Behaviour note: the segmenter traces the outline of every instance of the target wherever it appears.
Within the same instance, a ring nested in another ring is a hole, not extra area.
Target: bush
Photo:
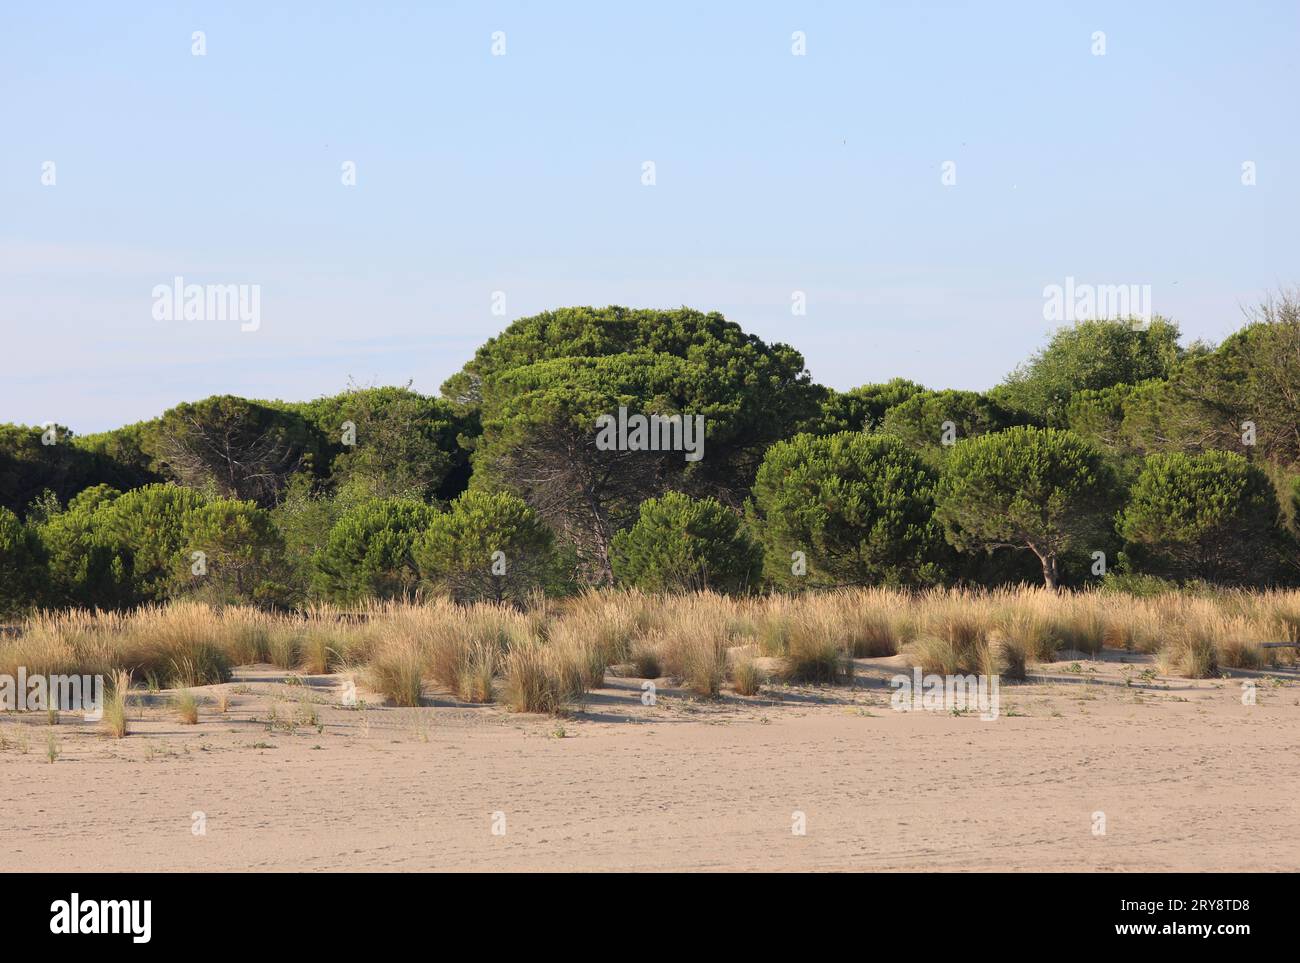
[[[14,513],[0,506],[0,617],[22,612],[35,601],[46,572],[46,562],[44,550],[37,533],[18,519]]]
[[[616,536],[613,543],[613,565],[617,580],[650,591],[712,590],[733,593],[746,591],[761,578],[762,549],[746,531],[739,516],[713,498],[695,499],[675,491],[642,503],[636,524]]]
[[[881,583],[912,584],[935,581],[941,574],[936,560],[942,548],[942,538],[932,520],[934,476],[920,458],[895,439],[847,431],[826,437],[801,435],[770,447],[759,469],[749,510],[764,547],[767,575],[785,587],[816,587]],[[802,553],[807,572],[800,574],[796,553]]]
[[[563,580],[562,566],[554,547],[554,535],[537,513],[515,494],[469,491],[457,498],[446,513],[435,514],[413,546],[412,555],[421,578],[460,602],[487,600],[521,605],[538,589],[559,589]]]
[[[213,603],[282,603],[286,601],[284,562],[284,540],[273,524],[271,514],[250,502],[221,499],[199,506],[185,516],[182,523],[184,546],[177,567],[175,587],[179,591],[187,590]],[[203,556],[195,560],[195,552]]]
[[[371,597],[387,599],[405,596],[415,588],[418,575],[412,552],[416,541],[437,516],[436,510],[420,502],[407,499],[368,499],[345,511],[331,530],[324,546],[314,557],[315,574],[313,588],[315,592],[334,601],[352,603]]]
[[[39,529],[50,555],[51,588],[59,603],[109,608],[120,608],[167,599],[175,587],[175,575],[184,556],[186,523],[205,502],[202,494],[171,484],[153,484],[121,494],[102,486],[82,492],[64,511],[50,517]]]
[[[1282,534],[1276,525],[1280,507],[1267,474],[1238,454],[1212,450],[1201,454],[1153,454],[1147,458],[1117,525],[1127,543],[1126,554],[1138,567],[1178,579],[1199,578],[1222,583],[1267,583],[1277,578]]]

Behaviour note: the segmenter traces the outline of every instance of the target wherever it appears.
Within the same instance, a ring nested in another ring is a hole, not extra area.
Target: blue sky
[[[222,393],[303,400],[359,383],[407,383],[429,393],[511,319],[568,304],[686,305],[722,312],[749,330],[801,349],[816,380],[841,388],[902,375],[935,387],[988,388],[1044,340],[1043,287],[1065,282],[1151,285],[1154,310],[1179,320],[1186,335],[1217,340],[1241,324],[1241,308],[1281,285],[1298,284],[1300,3],[540,3],[7,3],[0,15],[0,322],[8,361],[0,388],[0,421],[59,422],[86,433],[155,415],[177,402]],[[261,327],[252,333],[231,322],[154,320],[151,290],[178,275],[193,283],[261,285]],[[794,290],[807,292],[807,315],[791,315]],[[205,31],[207,55],[191,55],[193,31]],[[341,184],[343,162],[356,162],[356,187]],[[492,56],[492,32],[505,32],[506,56]],[[793,32],[806,34],[806,56],[791,55]],[[1242,162],[1256,164],[1257,184],[1241,184]],[[505,317],[491,313],[493,291],[505,291]],[[956,162],[956,185],[941,183],[943,162]],[[55,186],[41,184],[43,162],[55,161]],[[641,184],[644,161],[656,163],[654,187]],[[1092,54],[1094,31],[1105,32],[1106,55]]]

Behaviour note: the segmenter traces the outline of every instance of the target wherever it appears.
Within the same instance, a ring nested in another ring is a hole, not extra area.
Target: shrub
[[[936,560],[943,541],[932,521],[934,476],[921,460],[896,439],[845,432],[825,437],[800,435],[769,448],[759,469],[749,510],[764,547],[767,575],[779,585],[802,588],[880,583],[912,584],[933,581],[940,575]]]
[[[434,515],[411,551],[421,578],[460,602],[486,600],[523,605],[534,591],[541,589],[559,590],[564,577],[561,562],[554,548],[554,536],[538,514],[517,496],[504,492],[467,491],[452,502],[448,512]]]
[[[46,562],[44,551],[36,531],[19,520],[15,514],[6,508],[0,507],[0,618],[24,611],[37,601],[39,588],[44,581]]]
[[[354,603],[367,598],[401,598],[413,590],[417,581],[417,569],[413,556],[413,546],[437,515],[436,510],[420,502],[407,499],[367,499],[345,511],[331,530],[324,546],[314,557],[315,576],[312,587],[322,596],[344,603]]]
[[[682,493],[673,492],[642,502],[638,519],[631,528],[619,533],[613,541],[613,568],[617,580],[651,591],[712,590],[722,592],[743,592],[755,584],[762,575],[762,549],[747,532],[739,516],[713,498],[694,499]]]
[[[1198,454],[1170,453],[1149,455],[1117,523],[1120,534],[1128,541],[1127,553],[1141,567],[1177,578],[1202,578],[1215,582],[1257,583],[1270,581],[1277,576],[1280,533],[1277,528],[1279,504],[1267,474],[1236,453],[1211,451]]]

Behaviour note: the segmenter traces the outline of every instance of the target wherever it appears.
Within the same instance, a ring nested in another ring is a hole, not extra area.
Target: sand
[[[973,714],[893,711],[886,679],[902,669],[901,659],[860,660],[854,688],[769,686],[759,697],[704,700],[661,684],[656,706],[642,706],[640,680],[611,677],[571,719],[512,714],[500,706],[463,706],[436,690],[419,710],[381,706],[362,690],[367,707],[342,708],[342,677],[311,676],[294,685],[270,666],[242,667],[229,687],[229,711],[218,711],[215,687],[195,691],[206,698],[198,726],[180,726],[161,692],[131,710],[131,734],[119,741],[69,712],[55,728],[42,716],[0,716],[0,871],[249,870],[1300,870],[1300,678],[1294,670],[1232,673],[1234,678],[1198,681],[1141,677],[1147,657],[1109,653],[1103,661],[1054,662],[1025,683],[1001,686],[1001,717],[986,723]],[[1257,681],[1257,705],[1242,705],[1242,679]],[[47,758],[47,733],[54,732],[60,754],[52,765]]]

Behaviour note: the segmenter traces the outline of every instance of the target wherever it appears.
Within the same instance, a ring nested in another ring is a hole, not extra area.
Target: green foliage
[[[1045,347],[1013,372],[992,394],[1010,408],[1023,410],[1054,428],[1067,425],[1067,410],[1074,395],[1085,390],[1098,391],[1122,384],[1136,384],[1142,381],[1167,378],[1183,354],[1178,342],[1180,335],[1177,325],[1163,318],[1156,318],[1144,325],[1132,320],[1087,320],[1057,330]]]
[[[1075,549],[1087,551],[1108,539],[1109,518],[1114,496],[1114,478],[1096,449],[1069,431],[1023,426],[958,442],[952,449],[942,471],[936,495],[936,518],[944,527],[949,542],[961,550],[1013,547],[1031,550],[1041,561],[1045,585],[1054,588],[1060,581],[1060,557]]]
[[[523,604],[534,590],[562,590],[565,574],[562,560],[555,551],[554,535],[538,515],[523,500],[507,492],[466,492],[451,503],[447,512],[435,515],[422,535],[416,541],[412,552],[421,578],[461,602],[487,600]]]
[[[128,604],[162,600],[170,594],[173,577],[186,545],[185,527],[188,516],[205,504],[205,497],[194,490],[170,484],[154,484],[130,491],[106,500],[93,498],[88,501],[94,504],[90,519],[90,541],[96,555],[106,553],[111,581],[119,586],[125,581],[127,597],[118,601]]]
[[[764,548],[768,575],[778,584],[789,588],[873,584],[913,584],[932,581],[940,575],[936,562],[942,541],[932,521],[934,474],[917,455],[895,438],[845,431],[825,438],[804,434],[771,446],[759,470],[749,510]],[[806,562],[806,576],[792,572],[793,553],[803,552]]]
[[[1216,451],[1190,455],[1181,452],[1149,455],[1117,523],[1120,534],[1127,540],[1127,556],[1143,570],[1178,579],[1198,578],[1220,583],[1269,583],[1278,576],[1281,533],[1276,527],[1280,509],[1271,483],[1265,473],[1236,453]]]
[[[418,574],[412,552],[415,541],[438,514],[432,506],[410,499],[367,499],[345,511],[330,531],[323,548],[314,556],[313,592],[336,602],[353,603],[369,597],[384,599],[401,597],[415,590]]]
[[[1286,468],[1300,465],[1300,373],[1300,306],[1284,300],[1282,308],[1263,309],[1265,319],[1249,325],[1227,338],[1216,350],[1190,358],[1165,381],[1136,394],[1125,406],[1124,440],[1133,451],[1200,451],[1216,449],[1243,453],[1253,447],[1252,457]],[[1254,445],[1245,444],[1246,422],[1254,425]]]
[[[820,413],[812,420],[807,429],[809,433],[825,435],[846,431],[872,431],[878,428],[888,410],[927,390],[922,386],[905,378],[895,378],[888,382],[863,385],[845,392],[831,391],[822,404]]]
[[[291,410],[227,395],[176,406],[149,428],[145,444],[152,456],[154,469],[178,482],[218,497],[252,500],[263,506],[273,505],[292,474],[317,458],[321,438],[302,416]]]
[[[798,353],[783,345],[767,345],[719,316],[692,311],[645,311],[568,309],[518,321],[482,348],[470,365],[443,388],[459,400],[481,403],[483,434],[474,456],[474,488],[509,488],[534,506],[551,526],[576,545],[588,577],[598,582],[612,579],[610,547],[614,532],[632,520],[642,500],[675,488],[710,494],[732,503],[744,495],[764,446],[813,413],[823,392],[809,381]],[[615,414],[623,406],[630,414],[702,417],[707,440],[702,461],[687,461],[683,451],[602,451],[597,446],[596,418]]]
[[[65,510],[51,513],[36,527],[48,557],[49,584],[47,588],[48,602],[53,606],[98,607],[108,609],[131,604],[134,599],[128,570],[129,560],[119,557],[106,539],[99,536],[94,524],[96,512],[121,494],[116,489],[103,485],[87,489],[74,497]]]
[[[711,495],[733,504],[743,499],[765,447],[815,415],[826,390],[810,382],[801,354],[784,344],[767,344],[718,314],[688,310],[637,310],[613,306],[604,308],[568,308],[521,319],[480,348],[472,360],[443,386],[443,395],[465,409],[482,409],[483,436],[474,457],[475,487],[510,487],[537,508],[554,528],[577,545],[590,576],[602,581],[610,578],[609,545],[614,532],[634,515],[640,500],[676,488]],[[598,452],[594,447],[595,417],[614,413],[621,404],[634,414],[673,414],[705,417],[708,445],[705,459],[688,467],[681,459],[655,452]]]
[[[74,435],[71,442],[75,447],[92,455],[98,462],[98,481],[122,491],[165,480],[151,468],[151,457],[146,447],[151,429],[156,425],[156,421],[128,425],[109,431],[85,435]]]
[[[66,509],[52,514],[36,528],[48,556],[50,604],[108,608],[120,608],[164,599],[172,592],[174,575],[183,556],[186,518],[206,501],[202,495],[189,489],[167,484],[151,484],[123,494],[105,484],[86,489],[71,500]]]
[[[1028,416],[1009,409],[988,396],[969,391],[945,390],[916,392],[904,401],[888,409],[879,430],[881,434],[893,436],[918,453],[933,467],[939,467],[954,441],[1003,430],[1014,425],[1025,424]],[[945,437],[951,438],[951,443],[945,445]]]
[[[32,527],[25,524],[9,509],[0,507],[0,618],[20,613],[31,607],[38,598],[46,575],[46,560],[42,544]]]
[[[672,492],[642,502],[636,524],[616,535],[613,545],[613,568],[618,581],[654,592],[711,589],[722,592],[742,592],[756,585],[762,574],[762,547],[748,534],[738,514],[712,498],[694,499],[680,492]]]
[[[612,306],[563,308],[518,320],[478,349],[473,359],[442,386],[443,395],[457,404],[475,406],[482,400],[484,382],[505,370],[564,357],[594,358],[631,353],[670,355],[711,371],[736,394],[766,395],[767,407],[747,406],[748,429],[756,440],[779,437],[785,427],[812,415],[824,391],[810,382],[801,354],[785,344],[768,345],[717,313],[704,313],[686,308],[667,310],[637,309]]]
[[[358,494],[374,497],[451,498],[463,490],[468,478],[468,451],[457,442],[462,432],[477,433],[471,419],[457,413],[449,402],[415,393],[408,387],[351,387],[343,393],[304,404],[283,406],[300,413],[314,426],[323,440],[321,470],[335,489],[347,488]],[[345,444],[345,425],[350,423],[355,436],[351,444]]]
[[[283,539],[283,565],[281,571],[288,599],[298,603],[306,601],[312,597],[316,571],[314,557],[324,546],[332,529],[346,508],[365,498],[334,497],[317,489],[309,475],[300,473],[292,478],[279,503],[271,512],[273,523]]]
[[[157,479],[152,474],[116,460],[113,447],[93,444],[76,437],[69,429],[55,424],[45,428],[0,424],[0,505],[22,516],[46,491],[51,492],[61,504],[83,489],[101,483],[108,483],[120,488],[135,487]]]
[[[251,603],[284,605],[290,594],[284,580],[284,540],[274,525],[270,513],[251,502],[219,499],[198,506],[184,516],[182,524],[184,546],[176,568],[175,591],[188,593],[215,603]]]

